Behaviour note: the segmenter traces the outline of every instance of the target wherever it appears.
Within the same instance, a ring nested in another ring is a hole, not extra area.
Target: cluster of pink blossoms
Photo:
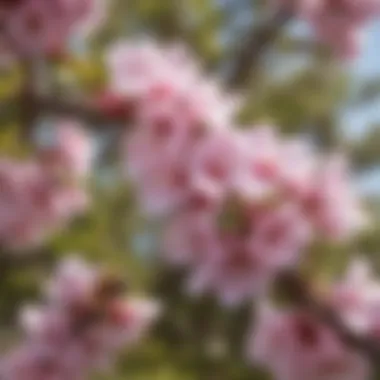
[[[88,29],[100,21],[101,17],[103,17],[102,6],[105,0],[2,0],[0,3],[0,51],[5,52],[9,50],[17,54],[29,56],[34,54],[43,52],[52,53],[61,49],[70,35],[78,29]]]
[[[269,305],[262,305],[249,337],[247,351],[248,359],[255,364],[259,363],[270,370],[274,375],[276,380],[301,380],[305,379],[316,380],[364,380],[370,377],[370,367],[365,358],[346,346],[337,336],[335,332],[318,321],[311,315],[298,310],[281,310]],[[379,329],[380,303],[380,283],[372,277],[368,265],[361,261],[356,261],[350,265],[347,275],[343,279],[332,286],[325,302],[329,302],[347,325],[355,332],[373,337],[378,336]]]
[[[287,7],[298,16],[310,23],[319,39],[324,43],[332,47],[337,54],[344,57],[350,57],[357,54],[361,43],[363,29],[368,22],[380,15],[380,0],[274,0],[281,6]]]
[[[349,348],[339,340],[334,331],[327,327],[310,315],[298,310],[279,310],[273,307],[267,306],[261,310],[251,335],[248,347],[248,359],[255,365],[259,364],[270,370],[276,380],[359,380],[369,379],[369,364],[360,354]]]
[[[87,134],[73,122],[63,122],[56,127],[55,140],[45,146],[40,147],[34,160],[24,161],[6,158],[0,159],[0,247],[7,249],[20,249],[39,243],[52,232],[64,226],[73,217],[84,211],[88,203],[87,195],[80,182],[89,168],[91,155],[91,147]]]
[[[182,48],[160,48],[150,43],[136,46],[120,43],[109,53],[109,65],[111,76],[111,88],[119,97],[125,97],[133,107],[132,131],[127,133],[125,151],[126,172],[134,182],[142,208],[148,215],[165,218],[166,229],[164,243],[165,258],[172,264],[184,266],[189,270],[189,287],[194,292],[214,292],[226,304],[236,304],[265,290],[279,270],[298,263],[301,254],[317,236],[334,239],[344,239],[356,231],[364,220],[356,196],[351,190],[347,165],[341,157],[320,157],[304,140],[282,139],[272,127],[258,126],[250,130],[231,128],[232,120],[237,104],[237,98],[227,97],[217,83],[205,80],[198,66]]]
[[[334,284],[330,292],[326,301],[335,309],[336,309],[344,322],[351,330],[363,335],[380,339],[380,282],[373,272],[370,264],[362,259],[356,259],[349,267],[345,276],[339,281]]]
[[[4,380],[81,380],[87,377],[91,372],[108,370],[115,356],[123,347],[133,345],[140,340],[158,315],[159,309],[157,304],[148,300],[123,297],[124,287],[121,281],[97,268],[74,257],[70,257],[62,262],[52,280],[48,283],[45,303],[41,306],[25,308],[21,316],[21,321],[27,337],[23,344],[0,361],[0,378]]]

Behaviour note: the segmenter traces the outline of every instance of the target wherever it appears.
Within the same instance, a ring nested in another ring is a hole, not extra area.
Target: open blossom
[[[107,370],[115,356],[122,348],[131,346],[140,340],[158,315],[158,305],[152,301],[130,297],[124,298],[122,285],[118,279],[106,276],[99,268],[89,265],[73,256],[63,262],[48,287],[48,298],[43,306],[29,307],[24,309],[21,319],[26,335],[26,341],[0,361],[0,374],[2,379],[9,380],[82,380],[95,370]],[[69,287],[67,281],[71,282]]]
[[[232,201],[231,210],[222,207],[219,211],[212,210],[190,211],[182,214],[171,222],[166,233],[164,247],[168,252],[165,257],[171,263],[177,265],[184,265],[189,268],[189,284],[191,292],[213,292],[225,305],[235,305],[254,296],[262,294],[270,284],[277,272],[282,269],[296,264],[303,249],[309,240],[310,229],[307,223],[296,208],[289,204],[277,209],[256,206],[250,209],[249,204],[243,204],[241,208],[235,206]]]
[[[205,197],[209,197],[215,201],[219,198],[224,198],[235,190],[240,172],[244,162],[244,158],[242,146],[241,135],[236,131],[229,129],[211,133],[199,142],[198,146],[194,148],[193,156],[189,158],[191,163],[189,168],[191,180],[191,185],[194,192],[202,193]]]
[[[334,156],[326,157],[320,160],[317,167],[312,171],[313,176],[309,181],[309,187],[299,199],[306,215],[317,229],[318,233],[331,239],[343,240],[348,238],[366,225],[367,219],[363,209],[360,204],[358,195],[352,187],[351,182],[349,166],[344,157],[339,156]]]
[[[312,145],[305,140],[297,139],[285,139],[275,133],[273,129],[262,127],[249,132],[245,139],[248,144],[248,156],[243,173],[248,189],[257,189],[253,194],[259,194],[261,188],[264,201],[266,195],[279,200],[286,199],[300,209],[304,217],[313,227],[315,234],[335,240],[345,240],[366,226],[367,219],[357,194],[352,185],[352,175],[348,161],[343,154],[323,155],[315,151]]]
[[[148,214],[157,215],[166,214],[185,202],[189,196],[190,184],[188,180],[190,160],[199,144],[209,133],[229,127],[231,117],[236,110],[236,99],[225,95],[217,81],[206,80],[202,74],[196,61],[179,46],[160,47],[150,42],[137,46],[121,42],[110,50],[108,60],[110,75],[111,90],[133,104],[134,117],[131,121],[134,130],[126,135],[126,142],[123,148],[123,153],[127,174],[132,177],[139,189],[138,193],[142,207]]]
[[[306,314],[301,311],[289,310],[279,310],[270,305],[266,305],[261,307],[256,321],[248,338],[247,357],[252,364],[262,366],[272,373],[276,380],[363,380],[370,378],[369,363],[361,356],[349,348],[336,336],[335,332],[316,320],[312,315]]]
[[[332,48],[336,55],[345,58],[351,58],[357,56],[363,44],[365,36],[363,22],[359,22],[355,17],[352,18],[345,15],[337,17],[330,9],[324,9],[312,15],[310,22],[313,27],[314,32],[319,40]]]
[[[344,276],[338,281],[332,285],[330,291],[327,296],[327,298],[333,308],[336,309],[345,324],[351,329],[361,334],[379,338],[380,326],[379,322],[380,310],[380,283],[373,272],[369,262],[357,257],[349,266]]]
[[[17,249],[37,244],[51,233],[65,225],[71,218],[83,212],[87,205],[87,197],[85,191],[79,187],[56,178],[35,162],[18,162],[3,158],[0,162],[0,180],[1,184],[0,197],[0,244],[4,247]]]
[[[71,123],[57,125],[57,133],[55,141],[51,145],[40,147],[35,160],[24,161],[5,158],[0,159],[0,245],[5,248],[14,249],[21,249],[38,244],[52,233],[62,228],[74,217],[84,212],[88,204],[88,199],[86,191],[78,181],[88,171],[90,162],[91,148],[88,138],[79,127]]]
[[[122,40],[112,45],[107,54],[107,66],[109,70],[109,81],[110,89],[113,93],[142,100],[159,85],[163,85],[169,88],[185,88],[189,83],[197,78],[199,68],[198,64],[182,46],[178,45],[160,46],[149,40],[131,42]]]
[[[341,159],[320,156],[303,141],[283,140],[269,127],[261,127],[248,132],[227,130],[215,131],[202,138],[187,159],[190,163],[187,169],[187,201],[169,220],[164,235],[164,258],[170,263],[188,268],[190,288],[195,292],[212,291],[226,304],[235,304],[265,291],[277,273],[286,267],[297,266],[304,252],[318,236],[336,240],[347,239],[361,227],[363,218],[356,195],[351,190],[349,172]],[[157,199],[173,200],[173,193],[168,192],[166,197],[157,193]]]
[[[68,177],[79,178],[84,177],[89,171],[91,166],[93,153],[91,141],[89,136],[80,124],[73,121],[67,120],[57,123],[54,127],[52,133],[52,139],[44,145],[40,144],[38,154],[40,162],[48,170],[56,170],[61,172]]]
[[[380,12],[380,4],[379,0],[363,0],[359,1],[355,0],[277,0],[280,6],[292,11],[299,17],[309,22],[318,38],[324,43],[332,47],[337,54],[344,57],[351,57],[356,55],[361,46],[362,34],[365,24],[374,19]]]
[[[369,378],[369,363],[339,340],[334,331],[316,320],[313,316],[301,311],[291,310],[279,310],[269,305],[262,305],[259,311],[258,319],[253,327],[248,340],[247,353],[249,361],[263,366],[273,373],[276,379],[323,379],[361,380]],[[379,338],[380,294],[380,283],[373,273],[368,262],[363,259],[355,259],[349,266],[344,276],[339,280],[332,284],[324,299],[345,325],[355,333],[375,339]]]
[[[68,0],[19,0],[15,1],[4,1],[0,3],[0,24],[2,24],[2,32],[5,39],[11,41],[12,51],[22,55],[28,55],[43,52],[48,53],[61,49],[64,45],[66,39],[82,25],[94,24],[95,19],[99,21],[99,17],[94,16],[99,14],[98,7],[102,5],[102,1],[88,0],[80,0],[76,1]]]
[[[221,82],[216,78],[207,78],[201,70],[201,65],[185,47],[179,44],[160,45],[152,41],[147,40],[142,42],[135,42],[121,41],[115,44],[109,49],[106,62],[108,70],[110,91],[116,95],[123,96],[137,103],[137,114],[143,116],[147,110],[158,106],[174,107],[188,117],[201,123],[219,127],[229,125],[232,117],[235,113],[240,99],[235,95],[227,94],[224,90]]]

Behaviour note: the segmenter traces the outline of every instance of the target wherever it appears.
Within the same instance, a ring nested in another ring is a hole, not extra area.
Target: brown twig
[[[33,94],[36,90],[36,81],[38,80],[36,71],[37,69],[37,63],[34,59],[29,59],[23,61],[24,75],[24,83],[21,95],[20,104],[21,122],[23,134],[26,136],[27,140],[30,138],[33,128],[35,122],[38,115],[34,102]]]
[[[254,71],[258,66],[262,58],[264,50],[266,50],[276,38],[282,29],[291,18],[289,12],[281,11],[274,14],[269,21],[265,21],[261,26],[255,27],[247,34],[246,38],[242,39],[241,43],[238,47],[232,63],[232,67],[226,81],[228,87],[238,89],[250,78],[250,72]]]
[[[87,122],[96,124],[103,123],[118,123],[125,122],[125,115],[109,115],[107,114],[99,108],[89,102],[74,100],[73,101],[49,95],[40,95],[34,94],[34,103],[39,113],[44,113],[64,116],[68,116],[78,118]]]
[[[31,90],[30,87],[26,87],[21,94],[4,102],[0,103],[0,112],[5,112],[10,109],[13,109],[14,105],[18,105],[22,114],[22,125],[29,130],[38,115],[48,115],[68,117],[78,118],[80,120],[94,125],[89,127],[94,128],[101,124],[125,124],[128,119],[128,105],[126,105],[125,115],[121,112],[108,113],[103,110],[94,102],[90,102],[79,99],[71,100],[59,96],[47,94],[39,94]]]

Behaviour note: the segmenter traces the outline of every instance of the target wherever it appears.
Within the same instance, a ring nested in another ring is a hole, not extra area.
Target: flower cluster
[[[249,337],[247,349],[247,355],[249,360],[254,363],[258,363],[269,369],[278,380],[296,379],[342,379],[347,380],[365,379],[369,377],[369,364],[364,358],[344,344],[333,330],[325,326],[308,313],[297,310],[281,310],[267,304],[262,305]],[[330,287],[329,293],[325,295],[325,300],[339,316],[348,328],[357,333],[377,339],[379,330],[380,296],[380,283],[373,277],[368,264],[362,260],[355,260],[349,267],[345,276]]]
[[[279,270],[297,263],[301,253],[319,235],[333,239],[346,239],[362,225],[363,217],[356,197],[351,190],[347,165],[341,156],[324,157],[314,152],[311,145],[301,140],[280,138],[272,127],[257,126],[249,130],[230,127],[238,99],[226,97],[217,82],[205,81],[197,63],[182,49],[174,48],[160,48],[151,44],[135,46],[120,43],[110,52],[109,63],[112,91],[133,105],[132,132],[126,133],[125,156],[127,173],[134,182],[142,208],[150,216],[165,217],[167,227],[164,240],[165,257],[169,262],[188,267],[190,274],[189,286],[193,292],[211,291],[215,293],[227,304],[240,302],[264,290]]]
[[[334,309],[338,311],[345,324],[353,331],[359,334],[373,337],[376,339],[380,338],[380,325],[379,321],[380,313],[380,283],[372,271],[369,263],[362,259],[357,258],[350,265],[344,277],[333,285],[330,290],[327,301]]]
[[[38,53],[52,53],[61,49],[64,45],[68,37],[79,28],[89,28],[99,22],[102,15],[101,6],[106,1],[100,0],[79,0],[75,1],[69,0],[9,0],[0,2],[0,44],[18,55],[25,56],[29,56]]]
[[[372,20],[380,14],[380,0],[276,0],[282,7],[284,5],[300,17],[310,23],[315,33],[322,42],[332,47],[337,54],[344,57],[350,57],[356,55],[359,49],[365,24]]]
[[[74,257],[70,257],[61,263],[54,277],[47,286],[46,301],[42,306],[25,308],[20,319],[27,335],[25,342],[2,360],[0,368],[0,378],[6,380],[81,380],[93,371],[108,369],[116,354],[125,346],[131,346],[139,341],[157,316],[159,309],[156,303],[144,299],[124,298],[123,283],[115,277],[105,273],[101,270]]]
[[[163,221],[162,257],[169,264],[186,270],[188,290],[194,294],[212,293],[225,305],[236,305],[256,297],[266,296],[273,281],[281,271],[297,266],[316,239],[347,240],[363,226],[365,219],[356,195],[350,184],[350,170],[343,155],[322,155],[306,140],[281,137],[272,126],[255,125],[250,128],[235,126],[234,119],[241,101],[237,95],[227,95],[216,78],[206,78],[199,64],[186,49],[179,45],[160,46],[150,41],[131,43],[121,41],[112,47],[107,56],[111,90],[96,103],[105,114],[125,117],[132,126],[125,134],[122,150],[125,171],[134,186],[143,211],[150,217]],[[158,305],[149,300],[124,298],[124,287],[120,279],[73,257],[63,261],[47,286],[44,304],[25,308],[20,320],[27,336],[25,341],[0,361],[0,380],[80,380],[94,372],[107,370],[122,349],[139,341],[158,315]],[[90,168],[91,148],[87,136],[80,127],[69,120],[57,126],[52,142],[39,146],[34,161],[0,160],[0,247],[14,250],[38,243],[50,233],[60,228],[87,206],[87,197],[80,184]],[[261,309],[249,339],[247,353],[248,359],[267,367],[278,380],[354,380],[366,378],[370,374],[368,362],[343,342],[335,331],[304,310],[281,310],[265,304]],[[27,57],[50,55],[59,51],[79,28],[88,30],[100,22],[106,0],[0,0],[0,55]],[[275,0],[278,4],[310,23],[317,37],[345,58],[357,52],[363,26],[380,12],[380,0]],[[353,331],[377,337],[379,333],[380,285],[371,278],[367,265],[361,262],[353,264],[345,278],[333,285],[325,300]]]
[[[85,174],[89,164],[91,151],[88,137],[75,123],[63,122],[56,127],[55,141],[51,144],[40,147],[34,160],[20,161],[3,157],[0,161],[0,244],[2,248],[13,249],[21,249],[31,245],[36,245],[50,233],[55,231],[63,226],[74,216],[84,211],[88,202],[86,193],[80,184],[80,178]]]
[[[360,354],[349,348],[337,337],[335,332],[321,323],[311,315],[298,310],[279,310],[266,304],[261,308],[253,330],[249,337],[247,353],[249,361],[261,365],[270,370],[276,380],[301,380],[305,379],[316,380],[328,380],[332,379],[347,380],[367,379],[370,373],[369,364]]]

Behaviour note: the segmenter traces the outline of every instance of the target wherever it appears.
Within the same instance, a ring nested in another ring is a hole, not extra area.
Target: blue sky
[[[352,70],[359,73],[361,75],[374,75],[380,73],[380,40],[379,42],[380,34],[380,22],[377,22],[370,25],[367,29],[367,35],[364,47],[363,54],[357,59],[351,65]]]
[[[352,79],[353,89],[359,84],[366,80],[369,81],[374,78],[380,79],[380,20],[369,25],[364,32],[365,37],[361,52],[354,60],[342,63],[342,70],[349,70]],[[364,136],[375,123],[380,123],[380,97],[360,107],[350,108],[348,107],[341,112],[341,128],[342,132],[348,139],[353,140],[359,139]],[[380,196],[380,167],[379,167],[364,175],[356,183],[359,189],[367,194]],[[307,24],[303,22],[293,23],[291,32],[298,35],[311,34]],[[293,69],[297,66],[292,63]]]
[[[352,73],[353,77],[359,80],[380,77],[380,21],[370,25],[367,31],[366,39],[362,54],[356,59],[349,64],[349,69]],[[346,110],[342,116],[342,126],[344,131],[352,138],[359,138],[369,130],[376,122],[380,122],[380,95],[379,98],[367,105],[354,110]],[[377,167],[360,182],[360,187],[364,192],[380,196],[380,167]]]
[[[362,52],[357,58],[348,65],[353,77],[359,80],[367,78],[380,77],[380,22],[372,23],[367,31],[365,44],[364,44]],[[345,129],[353,137],[362,135],[372,122],[380,120],[380,97],[376,101],[365,107],[362,107],[351,112],[346,112],[344,119]]]

